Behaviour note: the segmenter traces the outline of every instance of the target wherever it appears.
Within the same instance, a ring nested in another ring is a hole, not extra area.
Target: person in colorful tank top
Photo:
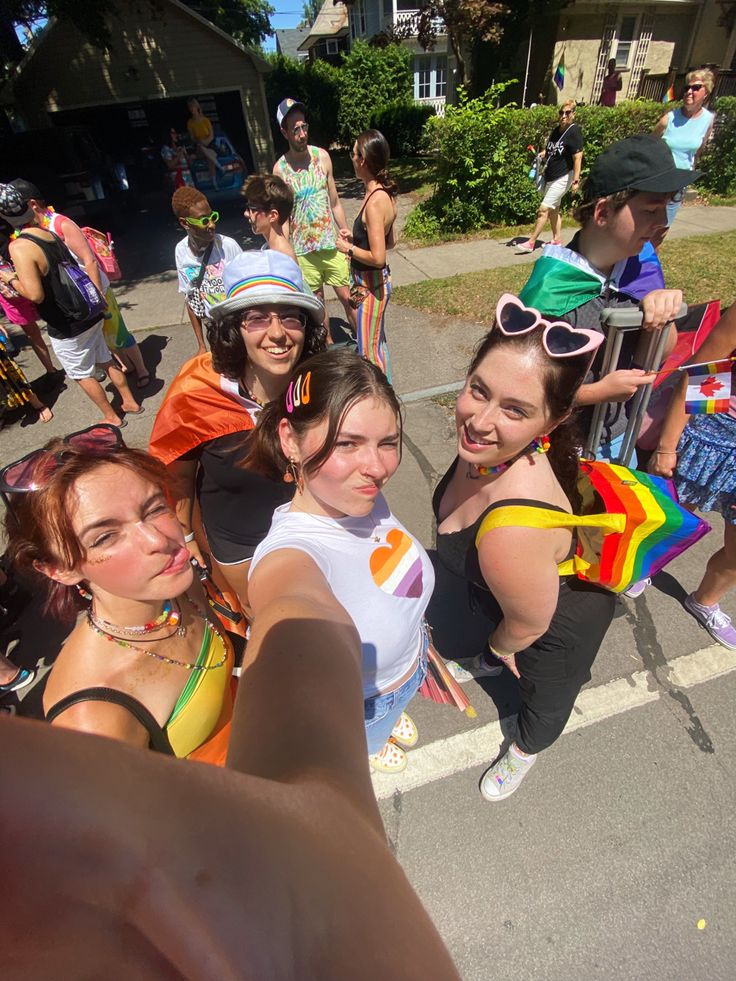
[[[294,206],[289,226],[290,239],[306,282],[312,291],[324,302],[324,285],[332,286],[345,311],[346,317],[354,332],[358,330],[355,313],[350,304],[349,273],[347,260],[336,248],[337,233],[349,230],[342,205],[335,185],[330,157],[327,150],[308,144],[308,128],[304,103],[288,98],[279,103],[276,116],[279,127],[290,148],[274,164],[273,173],[283,179],[294,191]]]
[[[148,454],[125,446],[118,426],[101,423],[51,442],[0,470],[0,489],[8,505],[5,530],[12,566],[34,576],[45,596],[47,612],[74,626],[50,672],[44,695],[44,713],[51,724],[99,735],[169,755],[224,765],[232,705],[233,648],[225,632],[210,612],[173,506],[173,483],[164,465]]]

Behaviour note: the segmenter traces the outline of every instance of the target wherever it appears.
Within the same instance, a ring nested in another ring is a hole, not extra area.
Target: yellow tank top
[[[202,119],[197,120],[190,118],[187,123],[187,127],[191,137],[195,140],[206,140],[211,134],[211,122],[205,117],[200,118]]]
[[[224,739],[224,728],[228,728],[232,709],[231,680],[233,664],[233,651],[230,642],[215,632],[210,624],[206,622],[201,648],[196,663],[205,666],[218,663],[225,656],[224,662],[218,667],[210,670],[192,671],[186,684],[176,703],[169,719],[164,726],[174,753],[179,758],[187,757],[215,762],[220,760],[209,759],[215,743],[219,744]]]

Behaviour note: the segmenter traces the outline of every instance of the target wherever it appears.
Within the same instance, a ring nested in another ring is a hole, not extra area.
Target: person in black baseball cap
[[[677,340],[672,320],[680,313],[683,297],[681,290],[666,290],[663,274],[652,245],[660,243],[667,227],[666,206],[674,194],[699,177],[698,171],[677,169],[669,147],[661,140],[647,133],[616,142],[596,158],[583,188],[583,201],[574,213],[581,227],[568,246],[545,246],[520,297],[525,305],[538,309],[548,318],[565,320],[575,327],[601,330],[601,312],[608,307],[641,307],[644,330],[670,330],[664,353],[666,359]],[[578,405],[589,406],[599,403],[627,402],[642,386],[653,383],[656,376],[640,368],[647,339],[631,331],[624,339],[617,369],[601,377],[601,356],[595,359],[589,380],[579,389]],[[624,421],[623,413],[608,410],[603,434],[608,443],[615,440]]]
[[[584,186],[583,199],[587,202],[625,190],[670,194],[680,191],[701,176],[701,171],[678,168],[667,143],[650,134],[640,134],[615,143],[600,155],[592,166]]]

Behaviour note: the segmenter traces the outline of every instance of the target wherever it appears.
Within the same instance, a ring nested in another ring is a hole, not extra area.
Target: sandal
[[[369,756],[369,762],[371,767],[377,771],[387,773],[397,773],[402,771],[406,768],[408,760],[406,755],[402,749],[389,739],[380,753]]]
[[[416,724],[406,712],[402,712],[397,722],[392,731],[391,735],[394,740],[403,747],[410,748],[414,746],[418,740],[418,730]]]
[[[141,389],[147,387],[151,381],[151,377],[149,373],[145,373],[142,375],[136,377],[136,388]]]

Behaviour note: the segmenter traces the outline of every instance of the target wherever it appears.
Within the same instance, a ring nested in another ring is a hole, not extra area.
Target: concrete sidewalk
[[[397,286],[474,271],[531,263],[539,256],[539,250],[533,255],[519,255],[501,239],[473,239],[411,250],[400,245],[390,254],[392,285]],[[190,330],[182,296],[177,291],[177,281],[171,244],[171,269],[159,271],[152,276],[116,285],[115,291],[128,326],[133,332],[180,325]],[[736,207],[709,207],[693,205],[681,208],[670,235],[673,239],[705,234],[715,234],[736,230]],[[357,214],[360,202],[351,197],[343,200],[347,219],[350,224]],[[569,224],[563,231],[563,241],[568,242],[575,232],[575,226]]]

